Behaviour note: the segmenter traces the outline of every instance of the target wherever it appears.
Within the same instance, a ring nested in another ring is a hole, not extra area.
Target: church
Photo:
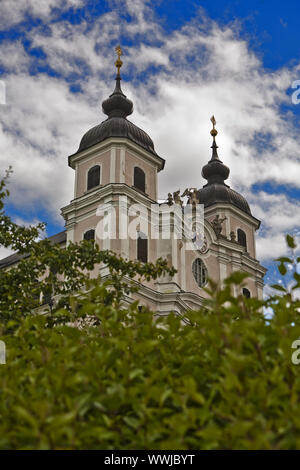
[[[119,45],[116,49],[118,56],[116,63],[117,73],[114,91],[102,104],[102,109],[107,118],[84,134],[76,153],[68,156],[68,165],[75,171],[74,198],[61,211],[65,224],[65,231],[50,238],[63,247],[70,242],[76,243],[82,240],[94,240],[102,250],[111,250],[126,259],[144,262],[154,262],[161,257],[166,259],[177,271],[174,277],[165,276],[139,285],[138,293],[124,301],[131,302],[135,298],[159,314],[166,314],[172,311],[179,313],[200,307],[207,295],[204,289],[209,278],[219,285],[234,271],[243,271],[249,275],[241,292],[233,293],[262,299],[265,269],[256,258],[256,232],[260,226],[260,221],[253,216],[246,199],[226,184],[231,170],[218,157],[216,121],[212,116],[212,153],[202,170],[203,188],[188,188],[182,192],[178,190],[168,194],[165,201],[158,201],[158,173],[164,170],[166,160],[157,154],[152,140],[146,132],[126,118],[133,113],[133,102],[122,92],[120,69],[122,65],[121,56],[122,52]],[[185,230],[182,236],[181,229],[185,222],[182,216],[186,212],[193,214],[198,207],[204,209],[198,211],[202,217],[201,231],[195,230],[190,238]],[[109,274],[106,266],[97,266],[90,275],[96,278],[100,273],[103,280]],[[17,262],[17,254],[0,261],[0,267],[10,266]]]

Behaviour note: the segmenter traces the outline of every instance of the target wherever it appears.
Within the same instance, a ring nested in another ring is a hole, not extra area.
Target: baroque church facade
[[[68,157],[68,163],[75,173],[74,199],[61,210],[65,223],[65,231],[52,237],[53,243],[58,243],[63,247],[70,242],[79,242],[84,239],[94,239],[101,249],[111,250],[127,259],[154,262],[160,257],[165,258],[177,271],[174,277],[165,276],[139,285],[138,292],[131,298],[124,299],[130,302],[136,298],[143,304],[159,314],[166,314],[171,311],[180,313],[190,308],[197,309],[207,295],[203,289],[209,278],[219,285],[234,271],[243,271],[249,274],[242,292],[234,291],[235,295],[241,294],[262,299],[265,270],[256,258],[256,232],[260,226],[260,221],[253,216],[246,199],[225,183],[229,176],[230,169],[219,159],[216,138],[215,119],[212,118],[212,156],[202,170],[202,175],[206,182],[202,188],[187,189],[182,195],[177,191],[169,195],[164,204],[158,202],[158,173],[164,170],[165,160],[156,153],[152,139],[143,131],[126,118],[133,112],[133,104],[122,91],[120,69],[122,62],[120,58],[121,48],[116,48],[118,53],[115,91],[102,104],[102,108],[107,117],[104,121],[87,131],[82,138],[77,152]],[[194,244],[192,250],[184,234],[181,238],[176,236],[176,218],[189,203],[191,208],[199,204],[204,210],[201,244]],[[100,237],[107,213],[99,211],[99,207],[109,207],[115,217],[114,236]],[[143,208],[143,222],[137,227],[136,236],[128,236],[128,225],[137,219],[132,210],[137,204]],[[108,276],[108,271],[105,266],[99,266],[91,273],[91,277]],[[159,214],[168,208],[175,213],[165,227],[164,217]],[[13,255],[0,262],[0,268],[17,262]],[[153,218],[148,216],[151,212],[156,214],[156,236],[152,236],[153,230]],[[168,237],[162,235],[167,227]],[[187,197],[187,204],[183,204],[183,197]]]

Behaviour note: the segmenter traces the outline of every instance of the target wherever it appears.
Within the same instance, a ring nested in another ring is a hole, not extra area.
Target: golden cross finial
[[[214,116],[215,115],[213,115],[210,120],[211,120],[212,124],[213,124],[213,128],[210,133],[211,133],[211,136],[212,134],[214,141],[216,136],[217,136],[218,132],[215,128],[216,124],[216,120]]]
[[[115,49],[116,52],[118,56],[118,58],[115,63],[115,65],[118,71],[118,76],[120,73],[120,68],[121,68],[123,63],[121,59],[120,58],[123,53],[121,48],[119,44]]]

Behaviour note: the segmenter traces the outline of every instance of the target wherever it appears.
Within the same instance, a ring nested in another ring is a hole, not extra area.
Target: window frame
[[[208,271],[206,266],[204,262],[201,258],[198,257],[194,259],[192,263],[192,270],[193,278],[199,288],[202,288],[207,284],[208,280]],[[194,267],[196,264],[197,262],[198,266],[200,264],[201,268],[200,266],[201,271],[199,271],[200,276],[202,280],[201,284],[196,276],[197,275],[198,277],[198,273]],[[204,281],[203,278],[203,270],[204,272]]]
[[[87,169],[86,174],[86,192],[92,191],[92,190],[101,186],[102,182],[102,165],[99,163],[95,163]],[[99,167],[99,182],[97,185],[93,186],[90,188],[88,188],[88,182],[90,169],[91,170],[95,167]]]
[[[93,240],[95,243],[96,235],[96,229],[93,227],[92,227],[88,229],[83,232],[82,236],[82,240],[89,241]],[[90,232],[93,231],[94,233],[94,238],[92,239],[86,239],[85,236],[86,233]]]
[[[149,258],[149,240],[147,236],[142,232],[138,231],[137,233],[136,246],[136,259],[141,262],[146,263],[148,262]],[[139,259],[139,240],[145,240],[146,248],[146,260],[142,259]],[[144,235],[144,237],[140,236],[143,235]]]
[[[242,295],[246,298],[251,298],[251,292],[248,288],[244,287],[242,290]]]
[[[244,247],[247,252],[247,237],[246,233],[243,229],[239,228],[237,230],[237,240],[239,244],[240,245]],[[239,234],[242,235],[242,239],[244,236],[244,242],[243,244],[240,240]]]
[[[138,190],[142,192],[144,194],[146,194],[146,173],[142,167],[135,165],[133,168],[133,187]],[[142,189],[135,185],[135,170],[138,170],[142,172],[144,176],[144,189]]]

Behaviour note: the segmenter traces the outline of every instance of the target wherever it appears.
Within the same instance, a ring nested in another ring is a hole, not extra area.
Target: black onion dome
[[[109,118],[116,117],[120,117],[125,118],[133,112],[133,105],[132,101],[127,98],[124,94],[121,89],[120,82],[121,78],[119,73],[116,78],[116,84],[114,92],[110,95],[108,99],[104,100],[102,104],[102,109],[104,113],[108,115]]]
[[[108,115],[108,119],[89,130],[83,137],[79,147],[78,152],[85,150],[111,137],[116,137],[127,138],[153,154],[157,155],[154,149],[154,145],[152,140],[147,133],[131,122],[127,120],[127,116],[133,113],[133,102],[127,98],[122,91],[120,84],[121,78],[118,72],[116,79],[116,86],[114,91],[109,97],[109,98],[103,101],[102,106],[103,112]]]
[[[229,203],[240,209],[247,214],[251,215],[251,211],[248,203],[244,197],[232,189],[228,185],[215,183],[213,184],[207,185],[200,189],[197,193],[198,199],[200,204],[204,204],[205,207],[207,207],[217,203]]]
[[[203,177],[208,180],[208,184],[219,183],[224,185],[224,181],[229,177],[230,169],[219,159],[217,151],[218,146],[216,144],[215,139],[211,148],[213,149],[212,156],[211,160],[203,167],[202,172]]]
[[[156,155],[153,142],[147,133],[126,119],[119,117],[114,117],[108,119],[105,121],[89,130],[83,137],[78,151],[83,151],[100,142],[110,137],[120,137],[127,138],[142,147],[146,150]]]
[[[204,187],[196,192],[200,203],[207,207],[217,203],[229,203],[240,209],[246,213],[251,215],[251,211],[248,203],[244,197],[225,184],[225,180],[229,177],[230,169],[219,159],[217,151],[218,147],[215,141],[217,132],[214,127],[210,134],[213,136],[212,155],[211,160],[202,168],[202,176],[207,180],[207,184],[203,186]],[[215,121],[213,116],[214,124],[215,126]]]

